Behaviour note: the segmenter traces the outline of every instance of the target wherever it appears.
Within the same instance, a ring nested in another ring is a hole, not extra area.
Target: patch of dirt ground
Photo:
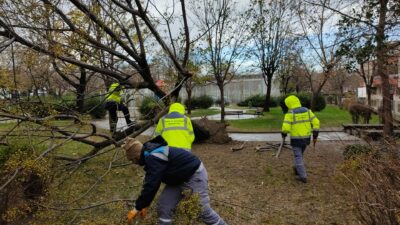
[[[337,180],[339,175],[335,174],[335,169],[343,160],[342,152],[345,146],[353,143],[349,142],[343,142],[319,141],[315,150],[309,146],[305,153],[305,162],[308,174],[308,183],[304,184],[296,180],[292,170],[293,158],[291,150],[283,148],[279,159],[273,156],[274,151],[256,152],[255,147],[266,143],[258,142],[247,142],[243,150],[232,152],[230,147],[238,147],[242,143],[236,142],[222,145],[212,144],[197,144],[193,146],[193,152],[201,158],[208,172],[210,189],[210,197],[213,208],[231,225],[250,224],[258,225],[263,224],[357,224],[351,209],[350,198],[339,184]]]
[[[261,145],[265,145],[265,142],[246,142],[242,150],[232,152],[231,148],[241,146],[243,142],[230,142],[226,144],[198,143],[193,145],[193,153],[202,160],[208,172],[211,203],[213,207],[224,219],[230,225],[299,225],[318,224],[322,225],[345,224],[357,224],[351,205],[351,197],[340,184],[344,179],[334,171],[343,161],[342,153],[346,145],[354,143],[342,142],[319,141],[314,151],[310,146],[305,153],[305,161],[309,177],[307,185],[295,180],[292,167],[293,159],[291,150],[283,148],[279,159],[273,156],[274,151],[256,152],[255,147]],[[55,171],[56,175],[46,198],[42,204],[50,207],[42,207],[29,224],[126,224],[126,213],[132,206],[124,202],[117,202],[94,207],[90,206],[116,199],[136,199],[140,192],[143,180],[143,168],[138,166],[129,164],[120,148],[115,151],[109,151],[96,157],[77,167],[73,167],[69,170],[65,170],[65,166],[60,162],[60,169]],[[157,197],[149,209],[148,219],[157,222],[156,209]],[[89,209],[76,211],[66,209],[86,207]],[[151,137],[141,136],[137,138],[144,142]],[[115,160],[111,168],[110,160]],[[153,224],[142,222],[138,224]],[[65,210],[56,210],[63,207]]]

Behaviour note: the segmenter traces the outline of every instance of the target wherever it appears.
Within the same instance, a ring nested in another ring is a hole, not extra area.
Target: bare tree
[[[200,54],[203,59],[204,63],[202,63],[208,67],[208,73],[214,76],[216,85],[218,86],[220,92],[221,118],[221,122],[224,122],[225,112],[224,86],[232,80],[243,60],[245,37],[246,27],[242,16],[236,11],[236,7],[232,0],[220,0],[216,1],[212,0],[201,0],[193,3],[193,9],[200,32],[205,34],[204,43],[199,43],[198,45],[201,50]]]
[[[261,70],[261,74],[267,87],[267,89],[264,106],[264,111],[269,111],[273,77],[275,73],[279,68],[282,62],[282,59],[285,54],[284,52],[289,50],[289,44],[291,41],[290,32],[291,26],[294,1],[252,1],[247,15],[252,24],[251,25],[250,39],[252,39],[255,46],[255,50],[250,50],[251,54],[255,56],[257,60],[257,67]]]
[[[382,78],[382,103],[384,123],[384,135],[387,139],[393,135],[393,130],[392,100],[390,90],[389,75],[387,71],[388,57],[389,50],[388,45],[388,40],[398,40],[397,34],[400,21],[400,14],[399,10],[400,6],[400,2],[393,0],[362,0],[354,1],[350,11],[340,10],[324,1],[319,5],[342,16],[342,25],[347,27],[347,29],[354,30],[360,34],[361,36],[366,38],[366,44],[371,43],[374,48],[374,54],[376,57],[376,74]]]
[[[304,69],[301,67],[303,66],[297,53],[293,52],[285,52],[285,55],[282,57],[281,64],[277,72],[280,90],[280,93],[284,95],[294,92],[298,93],[302,91],[306,91],[303,87],[308,86],[304,81]]]
[[[335,99],[335,104],[337,104],[341,109],[342,107],[342,100],[345,92],[345,88],[350,82],[358,84],[357,80],[353,79],[355,75],[350,73],[339,63],[332,72],[333,73],[331,78],[327,81],[327,85],[324,88],[324,90],[331,94],[333,94]]]
[[[196,62],[190,61],[189,60],[188,66],[188,70],[191,72],[192,76],[190,79],[188,79],[184,85],[187,96],[187,106],[188,114],[191,114],[192,106],[192,92],[195,87],[205,83],[211,80],[209,76],[201,76],[200,73],[200,64],[199,66]]]
[[[346,64],[346,68],[348,72],[358,74],[363,80],[365,84],[366,89],[367,101],[366,103],[371,107],[371,96],[373,88],[373,77],[376,71],[376,65],[374,53],[374,46],[369,42],[362,41],[363,37],[354,32],[356,31],[351,31],[344,29],[343,33],[348,37],[347,41],[341,44],[341,48],[339,49],[338,54],[344,56],[344,61]]]
[[[334,26],[335,18],[336,14],[317,4],[298,4],[298,10],[299,24],[301,28],[300,35],[303,39],[302,63],[312,65],[311,70],[322,70],[322,76],[314,76],[315,72],[307,72],[312,94],[311,105],[311,109],[315,111],[317,95],[320,95],[322,89],[328,79],[332,76],[332,72],[336,64],[340,61],[341,57],[336,54],[336,52],[339,46],[339,38],[338,33]],[[316,0],[321,4],[327,4],[331,2],[330,0]],[[335,7],[339,8],[341,1],[335,1]]]

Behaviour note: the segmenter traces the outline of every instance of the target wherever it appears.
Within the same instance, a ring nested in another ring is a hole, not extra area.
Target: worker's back
[[[174,103],[170,106],[169,113],[160,119],[158,123],[155,131],[154,136],[161,135],[167,142],[169,146],[173,147],[182,148],[186,150],[191,151],[192,142],[194,141],[194,134],[192,124],[190,119],[184,115],[185,111],[184,106],[179,103]]]
[[[122,92],[123,88],[117,81],[110,86],[106,97],[106,101],[115,101],[117,103],[121,103]]]

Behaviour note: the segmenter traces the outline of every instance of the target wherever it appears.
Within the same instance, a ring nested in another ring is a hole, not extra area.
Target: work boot
[[[307,183],[307,178],[303,178],[303,177],[296,176],[296,180],[300,181],[304,183]]]
[[[135,126],[136,123],[132,121],[128,121],[130,122],[127,122],[127,127],[130,127]]]

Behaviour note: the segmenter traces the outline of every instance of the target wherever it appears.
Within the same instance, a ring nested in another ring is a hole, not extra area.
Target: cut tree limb
[[[231,147],[232,152],[238,151],[243,149],[246,142],[244,142],[238,147]]]

